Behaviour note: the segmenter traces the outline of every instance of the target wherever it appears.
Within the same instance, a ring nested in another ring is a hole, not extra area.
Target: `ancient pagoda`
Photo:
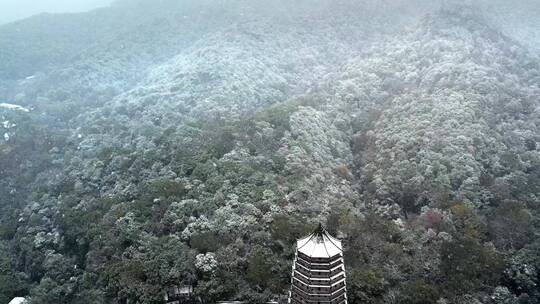
[[[289,294],[288,303],[297,304],[347,304],[346,285],[346,279],[342,247],[341,241],[333,237],[320,225],[310,236],[297,240],[297,245],[294,263],[292,270],[292,285]]]

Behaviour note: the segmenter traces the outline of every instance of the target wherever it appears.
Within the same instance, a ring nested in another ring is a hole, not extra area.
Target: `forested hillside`
[[[268,301],[288,292],[295,239],[310,232],[321,222],[344,242],[349,303],[527,304],[540,303],[540,62],[535,20],[500,13],[503,7],[416,1],[377,2],[366,0],[224,1],[122,0],[107,8],[74,15],[42,15],[0,26],[0,304],[16,296],[27,296],[32,303],[161,303],[169,286],[194,284],[196,293],[206,304],[224,300]]]

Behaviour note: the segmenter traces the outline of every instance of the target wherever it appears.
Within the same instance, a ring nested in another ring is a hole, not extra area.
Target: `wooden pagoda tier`
[[[346,285],[346,278],[341,241],[333,237],[320,225],[316,231],[312,234],[297,241],[297,247],[292,270],[292,284],[289,296],[288,303],[293,304],[347,304]]]

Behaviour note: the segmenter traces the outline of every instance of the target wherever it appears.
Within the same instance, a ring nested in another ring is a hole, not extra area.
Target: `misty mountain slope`
[[[327,22],[334,22],[330,15],[314,24],[311,16],[307,21],[289,21],[278,25],[264,20],[236,24],[204,37],[170,61],[151,70],[148,76],[132,90],[120,95],[111,102],[94,112],[81,115],[77,129],[73,134],[72,142],[78,143],[79,155],[96,155],[103,151],[125,151],[132,154],[131,161],[147,163],[150,154],[161,160],[153,166],[140,171],[137,180],[153,180],[169,168],[173,151],[170,146],[160,146],[165,131],[170,138],[182,138],[181,143],[173,145],[177,149],[182,142],[188,146],[192,139],[186,133],[201,136],[199,127],[208,125],[205,120],[216,120],[214,127],[235,123],[264,110],[273,104],[284,102],[295,95],[306,91],[326,75],[332,73],[341,66],[346,59],[368,45],[373,38],[365,32],[361,25],[349,22],[337,23],[329,28]],[[116,194],[134,190],[128,181],[133,180],[133,171],[119,172],[117,161],[107,163],[96,172],[103,176],[115,173],[108,179],[115,184],[104,187],[94,184],[104,194],[111,190]],[[337,184],[341,183],[342,177],[336,176],[334,170],[350,161],[349,157],[328,168],[328,163],[319,162],[317,168],[327,170],[326,176],[313,176],[313,183],[321,187],[312,197],[319,197],[326,205],[332,200],[327,195],[323,195],[324,179],[335,179]],[[85,157],[72,159],[78,163],[70,174],[74,180],[81,178],[81,184],[90,185],[86,181],[100,177],[80,176],[81,172],[95,174],[96,159]],[[309,152],[298,148],[305,143],[295,138],[290,138],[296,154],[292,159],[310,158]],[[300,169],[301,164],[297,162],[291,172],[300,170],[307,173],[306,169]],[[344,34],[354,25],[356,30],[354,36]],[[347,146],[347,139],[341,134],[340,145]],[[306,189],[295,189],[292,198]],[[243,132],[233,133],[227,136],[239,137]],[[232,149],[233,142],[220,149]],[[306,122],[298,116],[299,127]],[[345,193],[355,196],[349,188]],[[87,168],[81,170],[80,164]],[[292,136],[297,137],[296,131]]]
[[[352,61],[340,72],[328,76],[329,82],[320,85],[311,96],[336,96],[318,105],[325,112],[349,122],[354,134],[351,139],[359,180],[354,183],[360,188],[361,199],[379,213],[401,223],[408,221],[407,229],[415,229],[418,222],[425,226],[417,232],[422,234],[417,242],[433,242],[428,246],[414,249],[415,263],[427,263],[425,277],[435,279],[440,268],[431,263],[457,263],[430,251],[443,243],[448,234],[462,233],[485,240],[489,239],[500,249],[516,250],[537,237],[525,235],[534,233],[532,213],[538,215],[539,176],[538,129],[538,58],[516,43],[489,28],[479,16],[450,11],[428,18],[420,27],[409,34],[381,43]],[[402,277],[403,273],[393,271],[400,259],[389,261],[372,250],[366,266],[378,264],[389,273],[383,277],[390,279],[390,274]],[[448,292],[456,302],[466,286],[457,284],[461,279],[459,271],[449,277]],[[463,224],[464,215],[472,210],[465,221],[477,221],[476,216],[488,218],[485,227],[482,222]],[[500,222],[502,217],[507,217],[504,224]],[[317,201],[313,196],[306,201]],[[506,213],[513,209],[513,216]]]
[[[360,163],[366,163],[362,171],[377,193],[372,193],[376,200],[403,201],[412,200],[409,207],[420,206],[429,202],[443,202],[449,198],[424,197],[443,192],[459,200],[470,200],[478,204],[489,199],[494,193],[484,195],[482,191],[503,182],[511,183],[517,167],[524,173],[534,173],[538,164],[538,153],[536,149],[539,122],[538,109],[539,78],[538,59],[514,43],[469,16],[452,14],[446,19],[432,19],[421,29],[407,36],[401,41],[390,41],[391,47],[378,48],[373,52],[380,55],[368,60],[361,59],[346,68],[347,77],[339,82],[343,85],[343,97],[362,106],[365,102],[377,112],[377,118],[371,123],[371,130],[362,130],[359,135],[367,147]],[[377,86],[387,90],[376,105],[372,106],[370,101],[379,97],[368,91],[376,91]],[[526,174],[531,186],[536,184],[537,174]],[[367,69],[374,72],[370,75],[364,74]],[[534,203],[539,198],[527,197]],[[395,95],[388,95],[389,88]],[[373,71],[375,67],[380,67],[380,71]],[[433,186],[445,188],[433,190]]]
[[[210,127],[215,128],[222,124],[226,128],[237,128],[236,123],[242,123],[245,116],[262,111],[273,104],[285,101],[299,91],[303,91],[341,59],[330,56],[324,45],[307,35],[290,36],[274,29],[278,33],[260,34],[270,26],[263,23],[258,30],[255,23],[226,29],[218,35],[208,37],[168,63],[153,70],[148,78],[131,91],[117,97],[113,102],[94,112],[83,115],[71,141],[77,145],[76,157],[68,160],[74,164],[65,167],[71,169],[70,178],[88,186],[94,184],[104,196],[111,190],[114,195],[133,190],[132,179],[133,170],[123,171],[118,169],[120,159],[109,160],[104,164],[91,156],[114,152],[123,151],[131,154],[127,162],[137,164],[141,162],[147,163],[152,159],[158,161],[151,167],[137,172],[137,180],[153,181],[166,171],[181,164],[175,163],[174,149],[180,149],[191,154],[207,146],[222,145],[217,153],[219,157],[234,147],[234,143],[205,143],[201,137],[223,132],[227,136],[238,137],[237,131],[204,130]],[[98,180],[107,174],[112,185],[107,186],[86,182],[92,180]],[[181,141],[170,146],[166,142],[178,137]],[[182,145],[194,145],[191,153],[189,147],[178,148]],[[101,163],[99,171],[95,171],[96,163]],[[288,48],[294,40],[296,48]],[[306,46],[299,46],[303,39]],[[204,122],[215,120],[215,124]],[[211,157],[217,151],[210,151]]]
[[[325,112],[333,112],[349,121],[355,133],[351,138],[362,201],[384,216],[397,219],[396,223],[408,222],[407,229],[417,229],[417,224],[425,225],[414,244],[428,244],[411,249],[419,268],[426,267],[424,276],[433,280],[448,271],[446,291],[457,304],[468,296],[462,292],[466,285],[457,283],[466,278],[457,266],[459,260],[448,260],[443,244],[448,232],[456,237],[455,244],[460,242],[455,233],[492,242],[500,250],[513,252],[536,238],[534,220],[538,214],[539,192],[539,106],[538,57],[489,27],[476,14],[449,11],[430,17],[417,29],[408,34],[377,45],[345,66],[343,72],[328,76],[330,81],[314,91],[325,96],[335,96],[330,103],[321,103]],[[393,275],[401,278],[405,274],[393,271],[400,259],[381,257],[373,250],[365,266],[377,264],[388,273],[384,277],[391,281]],[[507,279],[514,280],[518,274],[512,270],[517,263],[507,269]],[[504,288],[496,289],[493,298],[504,298]],[[533,273],[520,288],[536,280]],[[485,217],[486,225],[475,217]],[[377,246],[379,241],[371,240],[371,244]],[[525,298],[535,293],[530,290]],[[440,253],[432,252],[439,247]]]
[[[221,10],[206,2],[189,2],[164,1],[149,3],[142,1],[136,5],[132,3],[118,3],[109,8],[73,15],[50,16],[45,15],[7,25],[1,30],[0,37],[1,44],[7,46],[3,49],[2,62],[13,67],[7,66],[1,68],[6,74],[3,81],[1,98],[24,104],[42,107],[44,111],[56,111],[50,104],[76,104],[71,111],[85,111],[74,107],[85,104],[94,107],[103,103],[120,93],[130,88],[144,77],[147,69],[170,58],[208,33],[233,22],[238,16],[234,9]],[[10,74],[14,68],[21,75]],[[22,67],[28,65],[27,69]]]
[[[229,115],[233,113],[240,114],[253,112],[279,101],[283,101],[295,93],[305,91],[308,86],[335,66],[339,66],[344,53],[353,52],[351,46],[331,38],[327,41],[322,41],[305,30],[300,30],[296,33],[287,33],[286,28],[263,23],[248,23],[234,26],[206,37],[170,61],[150,71],[149,76],[133,90],[121,96],[118,103],[125,107],[124,102],[140,105],[142,100],[149,104],[143,110],[151,111],[152,107],[177,106],[184,110],[176,111],[194,116],[207,115],[222,111]],[[330,45],[341,51],[337,54],[330,51]],[[271,34],[264,33],[271,30]]]
[[[301,1],[294,5],[286,2],[266,3],[262,1],[183,1],[164,0],[150,3],[145,1],[129,2],[121,1],[108,8],[99,9],[88,13],[59,15],[43,15],[6,25],[0,29],[1,60],[1,70],[0,98],[28,105],[39,105],[50,111],[57,110],[45,108],[48,103],[65,103],[73,100],[82,101],[93,107],[110,99],[115,95],[128,89],[144,77],[147,68],[167,60],[204,36],[236,22],[248,20],[266,21],[292,25],[299,20],[309,23],[333,24],[340,32],[335,31],[331,34],[353,40],[357,33],[370,33],[375,28],[391,31],[399,28],[399,24],[406,24],[412,18],[402,18],[382,27],[373,20],[386,20],[391,17],[382,14],[380,7],[371,7],[367,10],[359,10],[358,5],[350,1],[343,1],[335,12],[323,9],[332,4],[326,0],[320,1],[319,6]],[[353,10],[360,14],[355,21],[346,23],[335,15]],[[25,77],[32,77],[31,81],[24,81]],[[74,106],[71,112],[78,110]]]
[[[396,7],[364,6],[357,2],[343,1],[336,9],[330,1],[320,1],[316,7],[309,2],[296,3],[260,3],[251,1],[223,2],[218,4],[212,1],[195,3],[190,1],[181,4],[165,0],[160,2],[130,1],[120,2],[115,6],[85,14],[50,16],[41,16],[9,25],[3,28],[8,48],[3,50],[10,53],[4,63],[33,62],[33,49],[40,49],[41,59],[47,60],[58,51],[63,62],[50,63],[32,63],[31,68],[39,71],[26,79],[1,81],[2,98],[7,101],[25,105],[34,110],[30,116],[37,117],[42,129],[54,128],[48,134],[70,132],[66,128],[77,128],[77,119],[70,123],[70,119],[85,111],[90,107],[98,107],[146,77],[146,69],[162,59],[182,50],[186,45],[207,37],[202,32],[211,32],[217,25],[247,18],[256,19],[265,26],[275,22],[282,25],[280,31],[285,32],[287,27],[300,29],[295,35],[282,40],[301,59],[288,58],[292,61],[298,60],[307,64],[314,62],[303,58],[310,58],[314,48],[320,50],[314,55],[327,61],[319,63],[315,75],[325,74],[325,69],[334,69],[346,55],[348,46],[366,43],[365,37],[376,32],[373,28],[384,28],[386,32],[393,28],[399,28],[399,22],[387,15],[378,16],[380,20],[393,19],[392,24],[378,24],[375,18],[358,18],[383,10],[390,7],[394,11],[401,11],[405,4]],[[299,86],[299,92],[311,81],[311,72],[306,67],[301,76],[290,74],[287,79]],[[56,27],[77,38],[88,39],[88,42],[70,41],[66,47],[51,37],[60,32]],[[315,27],[322,29],[319,35],[325,38],[319,42],[318,35],[306,34],[306,29]],[[305,41],[305,49],[297,51],[293,46],[296,39]],[[44,47],[36,48],[42,40],[35,41],[36,35],[55,48]],[[331,50],[343,49],[342,54],[324,58]],[[354,21],[338,18],[340,14],[355,15]],[[16,141],[16,128],[9,130],[12,139]],[[280,66],[280,73],[289,74],[288,67]],[[266,28],[259,26],[259,31],[273,31],[272,27]],[[25,70],[21,64],[16,64],[18,73]],[[56,16],[52,26],[46,22]],[[34,26],[34,22],[42,22],[47,25]],[[80,20],[80,24],[72,24],[74,18]],[[219,30],[214,36],[214,40],[219,40]],[[405,17],[405,22],[416,17]],[[50,140],[52,146],[57,140]],[[270,48],[274,47],[268,42]]]
[[[538,44],[540,32],[540,23],[537,17],[540,12],[540,6],[535,2],[522,1],[515,3],[511,3],[504,1],[485,1],[482,6],[488,13],[487,15],[491,25],[496,26],[505,34],[517,40],[521,43],[531,48],[531,50],[537,53],[540,51],[540,45]]]
[[[137,78],[104,97],[90,109],[51,121],[39,105],[29,112],[3,111],[0,132],[9,132],[10,140],[0,142],[1,183],[0,256],[5,256],[0,266],[0,290],[11,296],[25,291],[34,303],[114,303],[128,300],[132,303],[162,303],[164,287],[194,283],[196,295],[208,302],[230,299],[263,302],[288,292],[294,240],[310,231],[316,222],[322,222],[344,241],[349,302],[353,303],[536,303],[540,299],[538,275],[540,166],[539,59],[525,47],[502,34],[471,8],[446,9],[429,15],[412,27],[415,13],[394,24],[409,24],[408,29],[379,29],[391,24],[391,14],[368,21],[358,16],[380,10],[372,2],[320,1],[310,7],[311,1],[293,3],[239,1],[230,7],[236,22],[207,30],[180,47],[166,47],[162,58],[150,64],[145,54],[131,59],[133,51],[154,29],[127,38],[132,47],[107,49],[103,44],[82,53],[79,62],[66,64],[66,70],[75,65],[76,80],[64,87],[75,106],[87,99],[76,90]],[[159,51],[153,44],[162,39],[174,46],[176,34],[163,33],[146,48]],[[58,80],[51,78],[41,87],[19,87],[20,92],[46,90]],[[227,1],[214,2],[215,13],[228,6]],[[392,9],[414,9],[399,0]],[[4,282],[18,282],[18,289]]]
[[[155,145],[148,146],[147,139],[159,140],[163,131],[175,136],[181,136],[189,126],[182,125],[195,121],[196,125],[210,117],[219,120],[239,119],[244,115],[251,115],[276,103],[285,101],[292,96],[307,89],[320,78],[338,68],[342,63],[361,43],[368,44],[371,39],[358,24],[355,36],[344,38],[343,33],[351,27],[351,22],[329,28],[324,20],[316,24],[294,21],[280,25],[263,21],[240,23],[226,28],[216,33],[205,36],[171,60],[151,70],[146,78],[132,90],[120,95],[98,110],[81,115],[72,142],[79,142],[80,153],[94,155],[97,151],[114,149],[139,150],[160,150]],[[92,168],[91,159],[82,159]],[[321,29],[314,35],[313,26]],[[103,173],[116,171],[106,168]],[[126,178],[119,180],[125,182],[131,178]],[[138,147],[140,141],[144,146]]]
[[[87,13],[69,14],[45,14],[5,25],[0,31],[0,40],[5,47],[2,48],[2,64],[7,65],[2,68],[4,79],[17,79],[26,77],[38,72],[45,72],[76,63],[85,57],[113,57],[120,55],[118,49],[123,47],[128,49],[138,46],[139,50],[130,57],[145,55],[150,59],[159,59],[170,54],[169,48],[175,43],[179,49],[185,43],[187,36],[191,39],[198,34],[197,28],[203,23],[197,22],[200,18],[205,20],[204,25],[211,29],[212,24],[219,23],[220,18],[213,12],[206,13],[198,10],[211,8],[203,2],[197,3],[192,2],[180,3],[173,1],[160,1],[153,3],[139,1],[137,5],[126,3],[115,3],[111,7],[99,9]],[[196,11],[192,16],[184,16],[183,12]]]

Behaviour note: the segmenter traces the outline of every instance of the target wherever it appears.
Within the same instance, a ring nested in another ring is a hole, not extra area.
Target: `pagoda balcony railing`
[[[295,270],[304,275],[307,277],[314,278],[330,278],[344,271],[343,266],[341,265],[333,270],[310,270],[301,265],[297,265],[301,267],[296,267]]]
[[[291,298],[291,304],[343,304],[347,303],[346,300],[347,299],[343,296],[342,298],[331,301],[303,301],[295,298]]]
[[[342,294],[345,293],[345,289],[346,290],[344,285],[339,288],[336,288],[334,291],[330,292],[317,292],[319,291],[311,292],[305,291],[295,285],[293,285],[293,289],[295,289],[297,293],[301,293],[301,294],[306,296],[325,297],[331,299],[336,298]]]
[[[342,258],[330,263],[311,263],[307,261],[298,256],[297,263],[308,268],[316,270],[325,270],[332,269],[339,265],[343,264],[343,262]]]
[[[292,298],[291,299],[291,304],[342,304],[346,303],[346,298],[344,297],[341,299],[340,299],[333,301],[302,301],[298,299]]]
[[[299,263],[295,263],[296,266],[300,266],[296,268],[302,268],[308,271],[320,272],[329,273],[327,272],[332,272],[338,269],[343,269],[343,263],[337,263],[332,265],[334,266],[324,269],[312,269],[309,267]],[[298,262],[298,260],[296,261]]]
[[[297,279],[294,280],[292,284],[302,290],[309,293],[331,293],[336,291],[344,287],[345,286],[345,282],[344,278],[340,281],[336,282],[336,284],[330,286],[316,285],[307,285],[303,282]]]
[[[338,291],[331,295],[329,295],[307,294],[299,290],[296,290],[296,292],[293,292],[292,297],[300,300],[321,302],[335,303],[338,302],[346,297],[346,293],[345,288],[342,288],[342,289]]]
[[[337,274],[332,277],[318,278],[309,277],[302,273],[297,271],[296,270],[293,274],[294,277],[302,278],[300,279],[307,284],[316,285],[330,285],[343,278],[345,278],[346,275],[344,271]]]
[[[325,300],[311,300],[303,299],[299,297],[294,297],[296,296],[291,297],[291,303],[306,304],[334,304],[347,303],[346,300],[347,299],[345,295],[342,295],[341,297],[329,301]]]
[[[333,257],[327,258],[316,258],[308,256],[300,252],[297,252],[297,256],[308,262],[313,263],[332,263],[337,260],[342,258],[342,256],[343,255],[339,254]]]
[[[331,286],[339,282],[340,281],[345,279],[345,274],[343,273],[341,274],[336,276],[330,279],[319,280],[315,279],[311,279],[304,276],[300,274],[298,275],[293,276],[293,281],[297,280],[301,282],[306,285],[312,285],[327,286]]]

